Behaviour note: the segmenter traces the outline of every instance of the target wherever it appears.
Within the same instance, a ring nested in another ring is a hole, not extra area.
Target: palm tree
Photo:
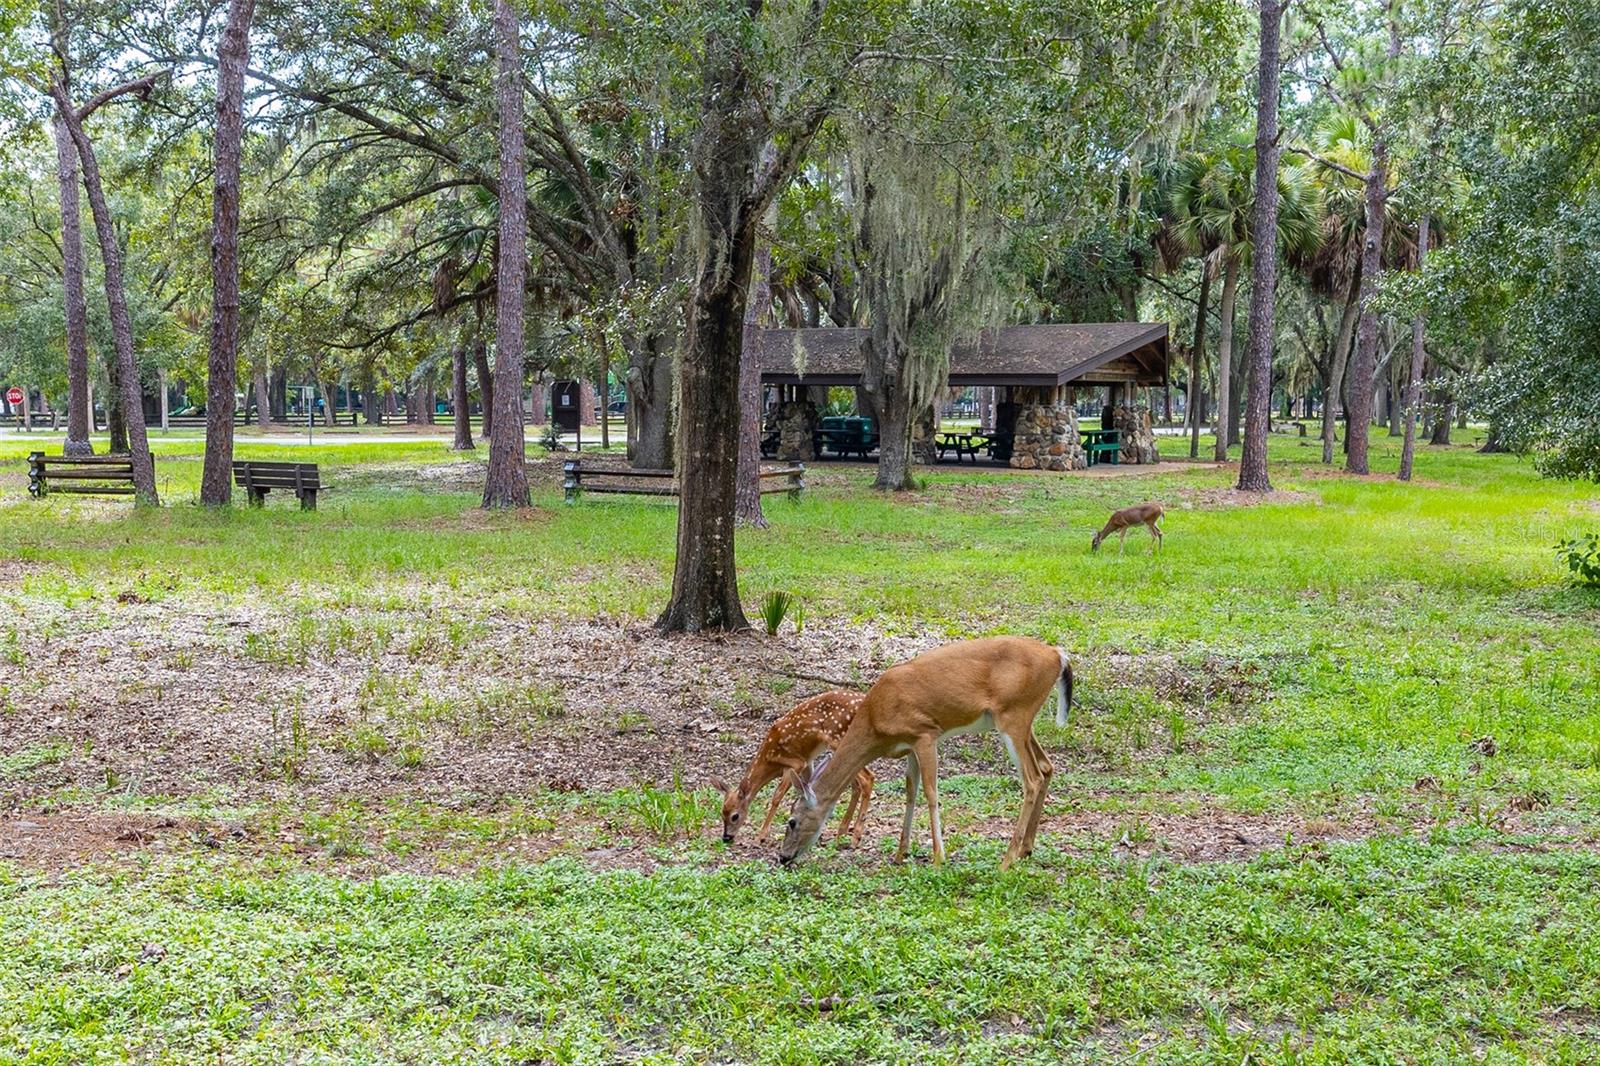
[[[1330,347],[1319,366],[1323,378],[1322,461],[1331,465],[1346,373],[1358,315],[1361,278],[1361,251],[1366,229],[1364,183],[1320,161],[1306,164],[1305,169],[1314,177],[1323,205],[1319,239],[1310,255],[1291,255],[1289,262],[1300,270],[1314,293],[1335,303],[1339,313],[1338,326],[1332,335]],[[1319,127],[1313,140],[1318,158],[1360,174],[1371,168],[1368,129],[1352,115],[1340,113]],[[1405,263],[1410,257],[1413,237],[1390,203],[1385,221],[1384,264]]]
[[[1180,161],[1170,198],[1174,237],[1194,254],[1216,257],[1223,281],[1219,310],[1221,318],[1217,356],[1217,461],[1226,461],[1228,445],[1234,442],[1230,426],[1233,331],[1240,271],[1249,261],[1252,243],[1251,222],[1254,206],[1254,148],[1245,144],[1228,144],[1210,152],[1193,154]],[[1281,168],[1277,179],[1280,199],[1276,240],[1292,256],[1305,256],[1318,240],[1322,209],[1318,190],[1302,167]]]

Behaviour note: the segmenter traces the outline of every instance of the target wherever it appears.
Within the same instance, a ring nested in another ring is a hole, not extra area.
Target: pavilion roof
[[[956,345],[951,352],[949,381],[951,385],[1060,385],[1133,384],[1145,387],[1166,384],[1168,366],[1168,327],[1163,323],[1025,324],[984,331],[973,341]],[[768,384],[855,385],[862,377],[867,329],[824,327],[820,328],[762,330],[759,335],[762,381]]]

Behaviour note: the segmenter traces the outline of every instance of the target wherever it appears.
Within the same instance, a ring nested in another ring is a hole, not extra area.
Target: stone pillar
[[[1159,462],[1159,454],[1153,432],[1150,412],[1145,406],[1133,407],[1123,405],[1114,409],[1115,428],[1120,431],[1121,451],[1119,459],[1124,463],[1139,464],[1153,464]]]
[[[797,399],[782,402],[779,407],[778,416],[779,440],[777,456],[779,460],[809,462],[815,460],[813,432],[820,426],[817,406],[808,400]]]
[[[1009,464],[1014,468],[1065,471],[1087,467],[1072,408],[1056,388],[1017,389],[1016,398],[1013,449]],[[1003,421],[1007,413],[1003,404],[999,418]]]

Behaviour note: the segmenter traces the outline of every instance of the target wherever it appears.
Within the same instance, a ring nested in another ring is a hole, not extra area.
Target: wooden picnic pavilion
[[[917,435],[926,459],[954,452],[957,459],[985,457],[1014,467],[1069,470],[1098,462],[1154,462],[1156,457],[1148,410],[1136,404],[1138,389],[1166,386],[1169,374],[1168,327],[1163,323],[1024,324],[990,330],[951,350],[948,383],[952,389],[978,388],[980,423],[977,432],[940,432],[935,409],[927,413]],[[828,387],[856,388],[858,414],[871,414],[861,388],[868,330],[856,328],[765,329],[759,336],[762,383],[769,391],[766,449],[781,459],[816,460],[832,449],[837,455],[869,454],[872,441],[860,429],[867,419],[829,420],[818,414]],[[1103,390],[1102,427],[1080,432],[1074,407],[1084,390]]]

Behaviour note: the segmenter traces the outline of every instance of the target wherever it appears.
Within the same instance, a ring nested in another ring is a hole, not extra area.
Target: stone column
[[[1121,452],[1120,456],[1121,462],[1136,464],[1153,464],[1159,462],[1159,455],[1148,408],[1122,405],[1114,409],[1115,428],[1120,431]]]
[[[1071,407],[1057,388],[1019,389],[1016,395],[1014,439],[1010,465],[1015,468],[1063,471],[1085,468],[1087,464]]]
[[[809,462],[815,459],[813,432],[819,427],[818,407],[807,399],[787,400],[780,404],[778,414],[779,440],[777,456],[779,460]]]

